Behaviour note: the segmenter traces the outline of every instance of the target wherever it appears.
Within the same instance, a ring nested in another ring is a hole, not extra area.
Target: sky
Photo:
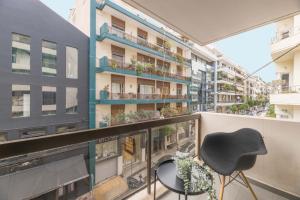
[[[270,61],[271,61],[270,43],[271,39],[275,34],[275,24],[271,24],[237,35],[219,41],[213,44],[220,50],[229,58],[236,63],[240,65],[244,68],[250,73],[254,72],[254,71]],[[60,15],[66,19],[68,19],[69,9],[73,7],[75,0],[40,0],[45,4]],[[269,82],[275,79],[275,67],[273,63],[263,70],[257,73],[260,77],[267,82]]]

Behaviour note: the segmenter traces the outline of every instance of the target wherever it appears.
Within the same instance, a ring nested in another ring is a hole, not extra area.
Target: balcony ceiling
[[[199,42],[201,46],[248,30],[277,21],[296,14],[300,11],[300,0],[221,0],[189,0],[187,1],[181,0],[123,0],[153,18],[167,25],[174,30],[190,39]]]

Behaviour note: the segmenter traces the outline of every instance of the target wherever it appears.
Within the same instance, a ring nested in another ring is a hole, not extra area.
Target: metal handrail
[[[43,136],[34,138],[16,140],[14,141],[8,141],[0,144],[0,159],[3,159],[12,157],[46,150],[63,147],[71,145],[78,144],[95,140],[108,137],[119,136],[125,135],[131,132],[154,128],[155,127],[163,126],[169,124],[184,122],[198,119],[200,123],[201,113],[194,113],[196,114],[185,115],[161,119],[152,120],[121,125],[95,129],[85,130],[52,135]]]
[[[190,79],[189,77],[181,75],[180,73],[173,73],[162,70],[157,67],[159,66],[154,67],[154,65],[150,67],[146,67],[146,66],[151,63],[142,63],[140,64],[144,66],[144,68],[142,71],[142,73],[151,74],[149,75],[165,76],[169,78],[173,78],[181,80],[185,80],[189,81]],[[131,63],[120,62],[112,59],[108,59],[108,63],[110,67],[127,70],[136,71],[137,69],[136,65],[130,64]]]
[[[136,43],[152,49],[157,51],[164,52],[170,56],[176,59],[180,58],[183,59],[184,62],[191,63],[191,59],[186,58],[179,54],[172,51],[165,47],[160,46],[156,44],[151,43],[143,39],[136,37],[125,32],[112,27],[108,26],[108,29],[109,33],[114,34],[115,34],[119,37],[127,39]]]

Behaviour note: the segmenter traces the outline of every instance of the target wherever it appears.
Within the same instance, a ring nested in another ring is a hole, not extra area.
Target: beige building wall
[[[106,73],[100,73],[102,74],[97,73],[96,76],[96,99],[99,99],[100,97],[100,91],[103,90],[104,87],[108,85],[109,87],[109,91],[111,91],[111,75]]]
[[[258,181],[287,192],[300,196],[300,161],[299,156],[300,148],[299,144],[300,138],[299,129],[300,131],[300,123],[286,120],[269,119],[265,118],[223,114],[204,112],[206,113],[201,113],[201,134],[202,142],[205,135],[216,132],[231,132],[243,128],[252,128],[258,130],[263,136],[269,154],[262,156],[258,156],[255,166],[251,169],[245,172],[246,175]]]

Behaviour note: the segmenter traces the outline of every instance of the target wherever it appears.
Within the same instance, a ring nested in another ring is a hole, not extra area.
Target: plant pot
[[[108,99],[108,93],[109,95],[108,91],[104,90],[101,90],[100,93],[100,99],[105,99],[103,100]]]
[[[104,121],[100,121],[99,123],[99,127],[102,128],[108,127],[108,122]]]

